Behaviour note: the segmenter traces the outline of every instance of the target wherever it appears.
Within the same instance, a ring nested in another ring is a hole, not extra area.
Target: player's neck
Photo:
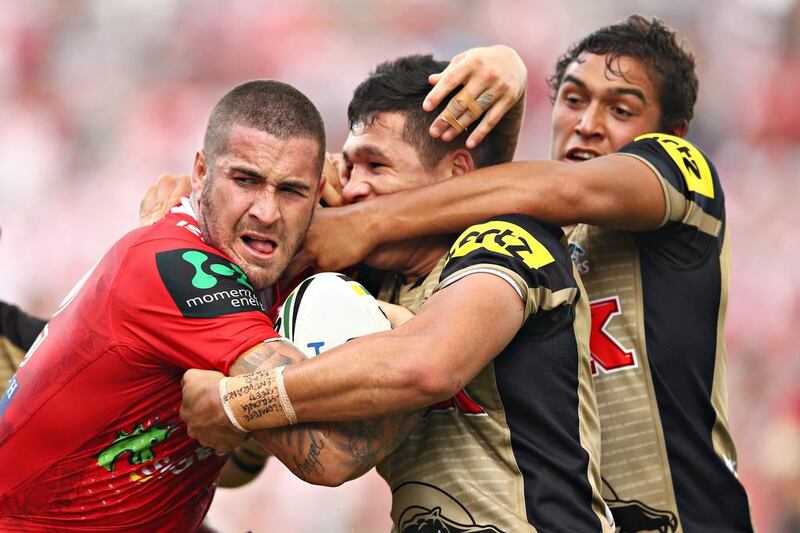
[[[406,283],[414,283],[420,278],[427,276],[435,267],[445,253],[447,253],[453,240],[452,235],[441,235],[424,238],[419,240],[419,245],[411,255],[402,273]]]

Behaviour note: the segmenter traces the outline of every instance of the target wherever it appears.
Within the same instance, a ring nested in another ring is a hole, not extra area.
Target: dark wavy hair
[[[447,143],[431,137],[427,131],[434,118],[444,111],[450,99],[460,88],[456,89],[442,101],[433,112],[426,112],[421,108],[424,98],[432,88],[428,81],[429,75],[440,72],[447,67],[448,62],[435,60],[431,55],[410,55],[381,63],[355,90],[348,107],[348,118],[350,129],[359,124],[371,125],[379,113],[398,112],[405,116],[403,139],[415,148],[425,168],[430,170],[447,154],[459,148],[464,148],[467,136],[480,121],[475,121],[466,131]],[[502,162],[508,150],[508,142],[496,128],[479,145],[470,151],[477,168]]]
[[[693,110],[697,99],[698,85],[693,55],[678,42],[674,31],[657,18],[650,19],[639,15],[631,15],[625,21],[599,29],[575,44],[557,61],[555,72],[547,81],[551,91],[551,98],[553,102],[563,81],[565,71],[572,62],[581,61],[580,56],[586,53],[606,56],[606,70],[612,74],[623,77],[614,64],[621,55],[634,58],[645,65],[658,92],[657,96],[662,113],[660,127],[663,132],[684,122],[688,124],[693,117]]]

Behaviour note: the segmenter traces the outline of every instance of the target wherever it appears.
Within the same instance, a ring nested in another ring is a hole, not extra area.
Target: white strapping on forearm
[[[286,365],[275,369],[276,379],[280,403],[288,420],[290,425],[293,425],[297,423],[297,419],[295,411],[289,398],[285,387],[283,375]]]
[[[236,418],[231,407],[226,399],[227,391],[227,381],[231,378],[225,377],[218,383],[218,391],[220,400],[224,411],[230,422],[238,431],[246,433],[247,431],[239,422]]]

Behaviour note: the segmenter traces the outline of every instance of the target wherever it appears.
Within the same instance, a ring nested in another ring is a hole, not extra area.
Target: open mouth
[[[592,150],[581,149],[577,148],[574,148],[567,151],[565,158],[568,161],[577,162],[581,162],[593,159],[602,155]]]
[[[240,238],[248,250],[256,256],[270,256],[277,248],[277,243],[270,239],[245,235]]]

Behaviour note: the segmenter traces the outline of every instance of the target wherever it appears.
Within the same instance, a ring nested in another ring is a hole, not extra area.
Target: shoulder
[[[538,269],[557,261],[561,256],[565,256],[562,240],[564,232],[559,228],[526,215],[516,214],[509,214],[499,216],[471,226],[462,232],[451,247],[448,254],[448,263],[457,258],[468,257],[495,256],[522,263],[529,268]]]
[[[576,285],[572,272],[572,264],[566,248],[561,229],[528,216],[517,214],[509,214],[493,218],[467,228],[455,241],[448,253],[442,276],[442,280],[461,271],[489,266],[506,269],[520,276],[528,287],[545,286],[555,289]]]
[[[648,164],[665,184],[702,207],[710,208],[722,201],[723,195],[716,169],[706,154],[688,140],[663,133],[649,133],[638,137],[632,142],[622,148],[618,153],[636,157]]]

